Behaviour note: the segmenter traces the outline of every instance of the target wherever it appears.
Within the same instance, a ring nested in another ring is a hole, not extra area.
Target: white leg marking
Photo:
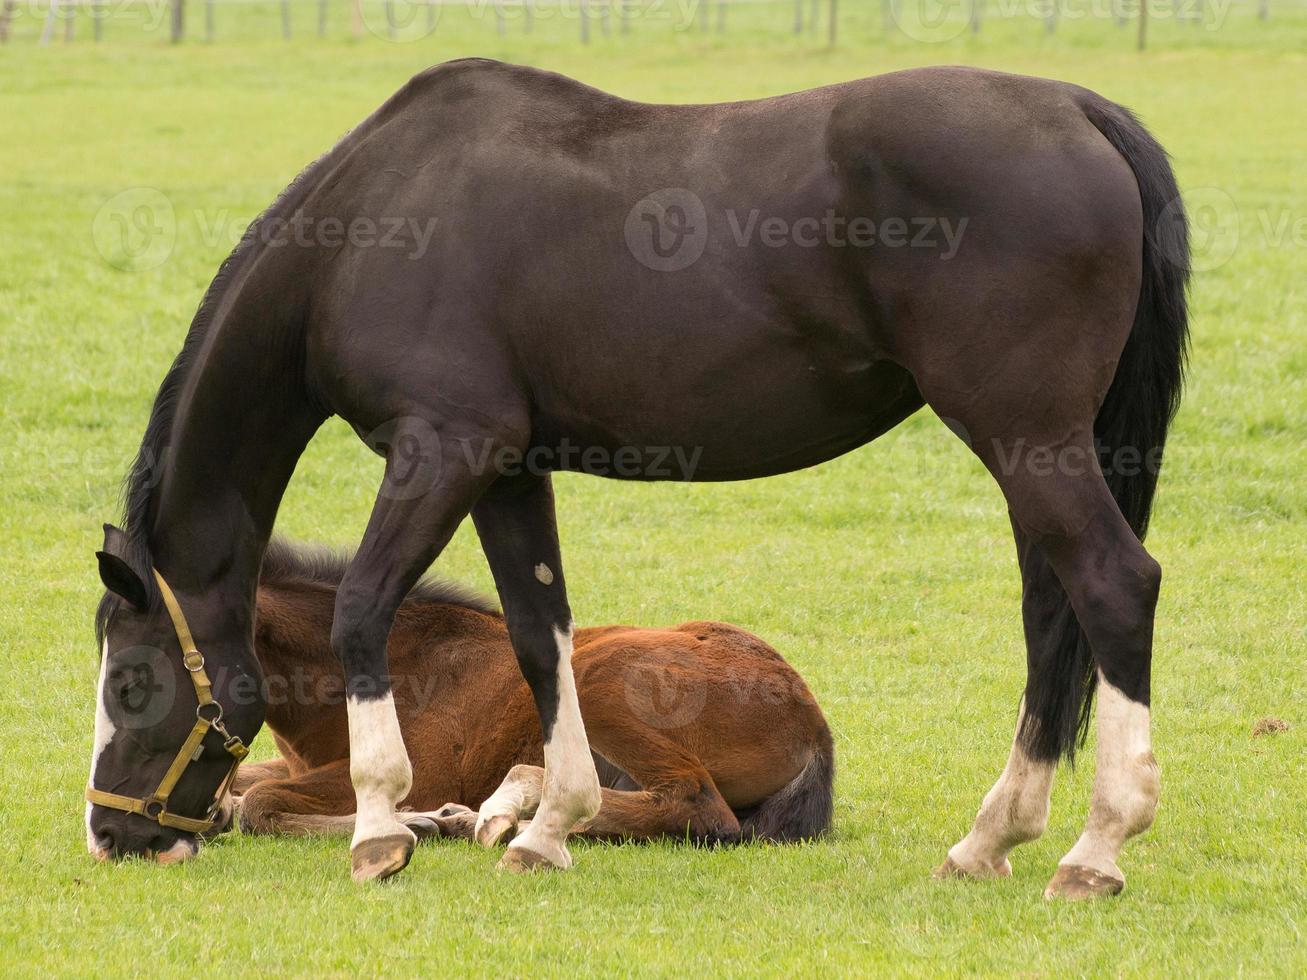
[[[1116,863],[1125,840],[1149,828],[1153,820],[1160,791],[1159,770],[1152,752],[1149,707],[1132,700],[1105,680],[1100,671],[1097,716],[1098,740],[1094,788],[1085,832],[1059,864],[1085,867],[1124,882],[1124,876]]]
[[[1010,874],[1011,869],[1007,856],[1015,846],[1035,839],[1042,834],[1047,824],[1050,794],[1055,770],[1055,763],[1035,761],[1028,754],[1015,738],[1004,772],[984,798],[972,829],[965,838],[948,851],[948,856],[957,867],[969,874],[979,877]]]
[[[95,709],[94,736],[88,780],[88,785],[94,786],[96,768],[101,755],[114,736],[116,729],[107,711],[105,704],[107,675],[108,671],[108,644],[107,639],[103,644],[99,678],[97,682]],[[86,836],[88,851],[97,858],[102,860],[108,857],[108,853],[98,847],[91,829],[92,804],[87,801],[85,809]]]
[[[347,701],[350,741],[350,773],[356,796],[356,816],[352,847],[365,840],[413,833],[395,817],[396,804],[406,796],[411,788],[412,770],[402,737],[392,695],[389,691],[383,698],[363,701],[350,696]]]
[[[553,728],[544,748],[545,774],[541,802],[529,827],[509,844],[509,850],[525,849],[543,857],[556,867],[570,867],[571,859],[565,845],[566,838],[578,822],[592,818],[598,811],[601,801],[600,786],[580,712],[571,664],[572,628],[570,624],[567,631],[553,630],[559,653],[557,672],[558,708]]]
[[[524,815],[530,815],[538,808],[543,790],[544,770],[539,767],[526,765],[514,765],[494,793],[484,801],[477,815],[474,834],[479,843],[489,847],[501,842],[505,834],[516,828]]]

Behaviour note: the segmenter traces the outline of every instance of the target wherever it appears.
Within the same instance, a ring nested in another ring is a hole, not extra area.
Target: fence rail
[[[201,7],[204,41],[215,41],[220,9],[277,8],[281,36],[288,41],[296,35],[293,8],[312,7],[312,34],[323,38],[344,12],[352,37],[370,34],[395,40],[405,33],[431,34],[446,9],[462,11],[493,22],[497,35],[508,35],[511,21],[519,21],[522,33],[530,34],[546,18],[575,20],[581,42],[630,32],[635,21],[650,19],[656,13],[665,20],[670,10],[682,29],[726,33],[730,8],[785,8],[776,18],[796,34],[823,35],[830,46],[838,42],[841,19],[840,0],[0,0],[0,44],[10,41],[16,11],[41,22],[38,43],[48,45],[57,38],[72,44],[79,18],[90,23],[93,41],[103,41],[106,22],[130,12],[146,11],[146,21],[161,29],[166,19],[169,38],[178,43],[187,36],[188,14]],[[966,32],[980,34],[987,17],[1011,18],[1014,12],[1043,21],[1044,32],[1052,35],[1065,20],[1085,16],[1075,12],[1087,3],[1101,9],[1120,29],[1135,24],[1136,47],[1145,48],[1149,23],[1163,11],[1170,19],[1202,23],[1212,9],[1230,10],[1232,0],[879,0],[881,30],[887,37],[896,33],[918,40],[938,40],[941,28],[954,37]],[[1237,0],[1238,5],[1251,8],[1260,22],[1270,20],[1270,0]]]

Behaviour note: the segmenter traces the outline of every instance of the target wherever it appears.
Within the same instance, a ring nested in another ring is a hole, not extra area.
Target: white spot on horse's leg
[[[1124,693],[1106,681],[1100,671],[1097,716],[1098,742],[1094,785],[1086,828],[1077,842],[1059,864],[1059,873],[1050,887],[1050,893],[1063,894],[1057,883],[1069,868],[1087,869],[1109,880],[1091,882],[1090,889],[1097,892],[1120,890],[1125,878],[1116,863],[1126,839],[1145,831],[1153,822],[1160,789],[1159,771],[1152,752],[1149,707],[1128,698]]]
[[[351,847],[357,847],[362,841],[397,835],[412,836],[412,832],[396,819],[396,804],[407,795],[411,787],[412,771],[400,730],[392,693],[388,692],[382,699],[362,700],[351,696],[347,700],[350,742],[350,773],[357,800],[355,826]]]
[[[108,640],[103,643],[99,678],[97,682],[94,729],[94,738],[92,750],[88,785],[94,786],[95,773],[100,757],[114,736],[116,729],[106,709],[108,662]],[[86,835],[88,851],[97,858],[103,859],[109,856],[97,844],[91,829],[92,804],[88,801],[85,808]]]
[[[545,747],[545,777],[540,804],[528,828],[510,843],[505,862],[513,867],[529,867],[540,863],[530,857],[512,856],[514,851],[542,858],[554,867],[570,867],[571,859],[565,845],[566,838],[578,822],[589,819],[597,813],[601,802],[600,786],[580,712],[571,664],[572,627],[569,623],[567,631],[553,630],[558,649],[557,681],[558,707],[553,727]]]
[[[534,569],[534,574],[537,580],[545,585],[550,585],[554,580],[554,575],[548,565],[542,562],[536,565]]]
[[[1001,776],[985,797],[970,832],[947,853],[953,868],[946,864],[942,871],[981,877],[1011,874],[1007,856],[1015,846],[1035,839],[1043,833],[1048,819],[1050,794],[1055,768],[1055,763],[1039,761],[1029,755],[1015,738],[1008,760]]]

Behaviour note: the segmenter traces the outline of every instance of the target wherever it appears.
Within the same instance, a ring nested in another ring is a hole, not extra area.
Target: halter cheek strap
[[[193,833],[208,833],[217,825],[217,811],[233,780],[241,763],[248,754],[248,748],[240,738],[229,733],[223,721],[223,706],[213,698],[211,682],[205,670],[204,658],[195,645],[189,626],[174,593],[156,569],[153,573],[181,646],[183,663],[191,679],[197,698],[196,721],[186,739],[154,792],[146,798],[128,797],[99,790],[88,785],[84,798],[93,804],[143,816],[164,826]],[[223,738],[224,749],[232,756],[232,763],[203,819],[198,819],[170,813],[167,809],[168,798],[189,765],[200,757],[204,738],[211,729]]]

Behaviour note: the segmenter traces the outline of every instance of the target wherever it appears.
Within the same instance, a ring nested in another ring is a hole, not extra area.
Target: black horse
[[[471,512],[544,730],[547,773],[540,813],[503,859],[509,867],[567,866],[566,834],[600,802],[570,669],[571,625],[548,473],[561,468],[638,479],[744,480],[816,464],[871,441],[926,404],[948,422],[996,478],[1010,509],[1021,570],[1028,673],[1019,728],[1006,770],[939,874],[1005,875],[1008,852],[1044,829],[1053,768],[1081,739],[1094,686],[1100,691],[1098,768],[1088,828],[1053,877],[1050,893],[1077,896],[1120,891],[1122,842],[1150,825],[1159,788],[1148,717],[1152,625],[1161,569],[1142,547],[1165,435],[1179,398],[1186,347],[1187,229],[1165,153],[1128,111],[1074,85],[968,69],[915,70],[753,102],[707,105],[638,105],[543,71],[466,59],[423,72],[300,176],[254,224],[218,273],[160,390],[127,489],[125,531],[108,528],[99,566],[108,593],[96,619],[106,649],[91,786],[149,806],[88,805],[88,840],[97,854],[184,857],[198,848],[187,817],[204,824],[235,747],[263,722],[252,642],[255,584],[283,491],[307,442],[327,416],[338,414],[387,460],[386,475],[360,548],[340,586],[331,640],[348,676],[351,755],[358,816],[351,857],[357,879],[387,877],[407,864],[414,836],[394,815],[411,779],[386,677],[385,642],[398,604]],[[154,570],[171,589],[205,659],[227,731],[208,732],[164,799],[150,799],[195,723],[190,684]],[[146,650],[157,685],[176,692],[164,711],[133,710]]]

